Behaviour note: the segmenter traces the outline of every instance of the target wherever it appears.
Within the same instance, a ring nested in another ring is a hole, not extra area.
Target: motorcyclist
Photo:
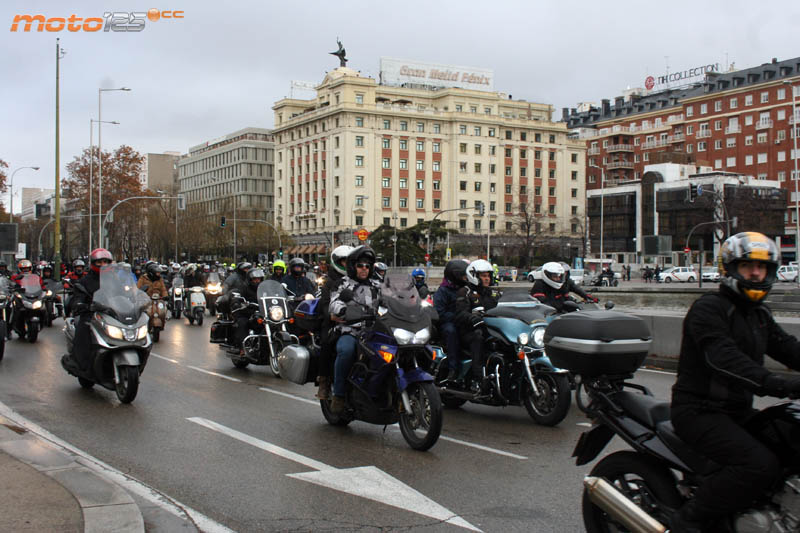
[[[445,266],[444,278],[439,288],[434,295],[434,306],[439,317],[439,326],[440,334],[444,341],[449,365],[448,380],[456,380],[458,373],[458,364],[461,347],[456,318],[456,304],[459,290],[467,284],[467,272],[468,262],[460,259],[450,260]]]
[[[0,276],[10,277],[11,275],[8,269],[8,264],[4,261],[0,261]]]
[[[227,276],[223,284],[223,294],[234,291],[241,293],[243,292],[247,285],[247,273],[252,268],[252,264],[248,262],[242,262],[237,265],[235,270]]]
[[[66,278],[74,282],[88,274],[85,270],[85,265],[84,261],[80,259],[76,259],[73,263],[73,270],[65,276]]]
[[[205,283],[204,276],[199,272],[196,264],[189,264],[186,268],[184,274],[184,287],[188,289],[197,286],[204,287]]]
[[[344,316],[349,302],[355,302],[367,308],[373,308],[377,305],[379,292],[378,283],[372,277],[376,255],[370,247],[363,245],[354,249],[347,257],[347,274],[331,293],[330,314],[331,320],[338,323],[335,327],[335,331],[341,335],[336,343],[336,359],[334,367],[334,375],[333,396],[330,408],[332,413],[341,414],[344,409],[344,398],[346,390],[346,380],[355,361],[357,350],[357,334],[363,326],[363,322],[355,324],[344,324]]]
[[[416,287],[421,299],[424,299],[428,297],[430,291],[426,283],[426,274],[424,269],[420,268],[417,268],[412,271],[412,276],[414,280],[415,287]]]
[[[296,296],[301,296],[305,294],[313,294],[317,291],[314,283],[305,276],[305,262],[300,258],[294,258],[289,261],[288,267],[289,272],[282,280],[282,282],[290,292]]]
[[[180,276],[180,272],[181,268],[179,264],[174,262],[170,266],[170,270],[165,281],[166,281],[170,287],[174,282],[175,277]]]
[[[800,396],[800,377],[790,377],[770,372],[763,364],[765,354],[793,369],[800,370],[800,342],[777,325],[763,301],[774,284],[781,254],[775,242],[758,232],[745,232],[728,237],[721,249],[724,276],[718,292],[704,295],[693,303],[684,320],[677,378],[672,393],[671,418],[675,431],[681,439],[721,468],[703,479],[694,495],[672,518],[672,531],[698,532],[713,524],[720,524],[722,518],[744,508],[781,478],[782,467],[776,454],[744,429],[743,424],[754,412],[752,406],[753,394],[783,398]]]
[[[47,281],[53,280],[53,266],[48,263],[42,267],[40,276],[41,278],[43,287]]]
[[[20,285],[21,280],[27,275],[32,274],[33,269],[31,261],[27,259],[23,259],[18,262],[17,266],[18,270],[17,274],[12,275],[10,279],[18,285]]]
[[[149,261],[145,267],[145,272],[138,280],[137,287],[147,293],[151,298],[153,294],[157,294],[163,299],[167,298],[168,292],[165,284],[162,278],[162,271],[160,266],[154,261]]]
[[[354,248],[347,245],[343,245],[334,249],[331,255],[331,264],[334,268],[329,268],[322,288],[318,305],[322,315],[320,357],[317,380],[319,386],[316,398],[329,401],[331,393],[331,379],[332,365],[335,358],[338,335],[333,329],[335,323],[331,321],[329,310],[332,293],[347,273],[347,258]]]
[[[248,269],[246,276],[247,280],[238,295],[245,300],[243,302],[239,301],[241,305],[237,305],[237,300],[234,296],[231,301],[232,312],[234,316],[235,324],[234,340],[235,346],[240,348],[240,355],[244,355],[244,350],[241,344],[249,332],[249,322],[253,314],[254,310],[246,305],[246,303],[258,303],[257,292],[258,285],[265,279],[265,274],[263,270],[259,268]],[[231,294],[227,297],[231,298]]]
[[[141,265],[136,264],[138,265],[133,266],[132,271],[132,272],[138,283],[138,279],[142,277],[143,273]]]
[[[94,294],[100,287],[100,271],[113,262],[113,256],[109,251],[103,248],[97,248],[90,253],[90,271],[88,275],[74,283],[75,291],[71,304],[72,311],[76,317],[75,328],[75,333],[72,353],[65,355],[65,364],[73,367],[77,367],[84,372],[88,371],[91,363],[91,333],[89,327],[91,316],[91,305]]]
[[[276,260],[272,265],[272,274],[270,279],[281,283],[286,273],[286,263],[282,260]]]
[[[565,287],[566,275],[564,268],[559,262],[549,262],[542,266],[542,277],[534,282],[530,294],[542,303],[552,307],[559,313],[564,312],[564,303],[569,293],[568,287]]]
[[[376,262],[374,266],[374,271],[373,278],[381,284],[384,280],[388,267],[385,263],[381,262]]]
[[[501,294],[497,290],[492,288],[494,273],[493,265],[482,259],[471,262],[467,268],[467,285],[459,289],[456,304],[456,321],[462,345],[469,346],[472,357],[473,392],[480,392],[485,380],[485,353],[484,346],[487,332],[482,315],[473,313],[474,308],[482,307],[486,311],[495,307]]]

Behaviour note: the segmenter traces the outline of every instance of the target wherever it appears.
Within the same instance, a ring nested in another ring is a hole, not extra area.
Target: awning
[[[296,255],[299,247],[298,246],[294,246],[285,252],[291,255]]]

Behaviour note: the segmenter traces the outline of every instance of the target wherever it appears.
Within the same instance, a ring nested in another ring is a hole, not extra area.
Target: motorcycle
[[[160,336],[160,332],[164,329],[167,316],[167,309],[160,295],[154,292],[151,297],[151,303],[147,310],[148,318],[148,332],[150,335],[153,342],[155,343],[159,342]]]
[[[172,281],[171,287],[169,289],[169,294],[170,298],[169,303],[169,307],[171,312],[172,318],[177,319],[181,316],[183,307],[183,290],[184,292],[183,280],[181,276],[175,276]]]
[[[14,329],[20,338],[26,338],[31,343],[35,343],[45,318],[44,293],[41,287],[41,280],[39,276],[34,274],[26,274],[20,281],[20,285],[16,289],[14,297],[13,323]]]
[[[208,310],[210,316],[214,316],[217,314],[216,303],[217,298],[222,294],[222,282],[218,273],[216,272],[210,272],[209,274],[204,292]]]
[[[203,293],[204,289],[201,285],[189,288],[183,287],[183,292],[185,300],[183,306],[183,313],[189,321],[190,325],[196,322],[198,326],[202,326],[203,322],[206,305],[206,301]]]
[[[3,313],[0,317],[0,360],[2,360],[4,355],[6,336],[9,329],[11,308],[10,306],[12,289],[10,280],[4,276],[0,276],[0,313]]]
[[[561,422],[568,413],[571,402],[572,388],[568,372],[555,367],[545,352],[543,340],[548,320],[554,313],[553,308],[540,303],[529,295],[508,294],[501,297],[496,307],[484,312],[483,308],[476,308],[476,312],[482,316],[488,332],[484,347],[487,353],[484,374],[487,385],[482,389],[471,371],[472,359],[468,349],[462,349],[462,358],[457,365],[458,375],[456,380],[447,380],[449,365],[447,361],[448,355],[439,347],[432,348],[427,370],[436,377],[436,383],[445,406],[455,409],[467,402],[493,406],[522,405],[535,422],[542,425],[554,426]]]
[[[262,365],[269,365],[272,373],[277,377],[281,376],[278,364],[278,355],[285,345],[299,341],[298,337],[289,333],[287,327],[290,318],[286,292],[283,285],[273,280],[265,280],[260,283],[257,289],[257,302],[247,302],[235,293],[231,301],[232,316],[240,312],[252,312],[249,321],[248,334],[242,342],[244,354],[240,354],[239,348],[234,341],[236,320],[224,318],[215,322],[211,329],[211,342],[219,344],[226,350],[236,368],[246,368],[249,364]]]
[[[49,279],[44,282],[45,286],[44,293],[44,306],[46,311],[44,314],[44,323],[47,327],[51,327],[54,321],[61,313],[61,306],[59,292],[61,287],[60,283],[51,279]]]
[[[421,368],[420,364],[429,357],[426,344],[430,338],[432,325],[430,317],[423,309],[410,277],[399,274],[389,274],[383,285],[376,312],[352,301],[348,303],[344,320],[350,324],[362,322],[366,325],[357,334],[357,358],[348,376],[344,413],[336,415],[330,411],[330,400],[320,400],[323,416],[330,425],[345,426],[354,420],[381,425],[399,423],[402,435],[411,448],[422,451],[429,449],[438,441],[443,423],[442,403],[432,377]],[[294,345],[285,347],[278,359],[282,374],[297,383],[313,382],[315,371],[311,361],[318,356],[318,348],[313,358],[306,347]],[[302,303],[297,309],[304,311]]]
[[[81,387],[88,389],[97,384],[109,390],[115,391],[118,398],[122,403],[131,403],[137,395],[141,375],[148,360],[152,345],[148,332],[149,317],[145,311],[152,301],[143,291],[137,289],[127,267],[112,265],[100,271],[100,287],[95,293],[90,307],[91,315],[89,326],[91,337],[91,366],[86,372],[68,363],[68,356],[62,357],[62,365],[68,373],[78,378]],[[76,327],[75,318],[68,318],[64,328],[68,349],[72,354]],[[84,290],[79,286],[75,286],[75,290]]]

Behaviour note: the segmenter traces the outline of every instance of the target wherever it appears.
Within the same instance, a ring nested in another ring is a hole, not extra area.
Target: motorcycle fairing
[[[433,382],[433,377],[423,370],[417,367],[415,367],[405,372],[402,368],[397,368],[397,387],[400,392],[404,391],[410,384],[421,382]]]
[[[576,458],[576,464],[581,466],[587,464],[596,458],[614,436],[614,431],[609,427],[603,424],[595,425],[592,429],[581,434],[574,450],[572,456]]]

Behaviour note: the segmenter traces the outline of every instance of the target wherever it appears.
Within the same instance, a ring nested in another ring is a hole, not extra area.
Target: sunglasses
[[[368,263],[357,263],[356,266],[358,268],[371,268],[372,266],[372,264]]]

